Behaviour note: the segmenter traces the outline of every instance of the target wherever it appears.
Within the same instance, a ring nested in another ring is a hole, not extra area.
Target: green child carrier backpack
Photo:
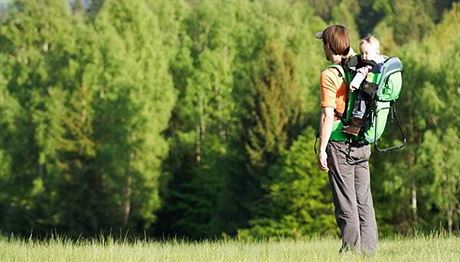
[[[372,100],[366,110],[363,120],[364,121],[360,132],[357,137],[352,137],[342,132],[342,128],[350,121],[357,92],[353,92],[348,89],[348,100],[345,111],[340,120],[334,121],[333,128],[330,139],[334,141],[344,141],[351,140],[365,144],[370,144],[374,143],[375,147],[378,151],[384,152],[397,149],[404,147],[407,141],[397,118],[394,102],[399,98],[402,86],[402,73],[403,67],[399,58],[395,57],[389,57],[383,63],[380,68],[379,72],[368,73],[366,81],[375,85],[376,89]],[[378,141],[384,132],[389,116],[392,122],[394,121],[397,125],[402,138],[402,144],[387,148],[379,148]],[[337,69],[348,86],[356,73],[356,65],[361,56],[357,55],[349,59],[343,65],[333,64],[328,67]]]

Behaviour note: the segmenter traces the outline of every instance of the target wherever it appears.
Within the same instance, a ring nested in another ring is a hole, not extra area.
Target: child
[[[370,82],[365,80],[371,73],[379,73],[383,62],[385,61],[385,57],[380,55],[380,45],[378,39],[370,35],[360,40],[360,50],[362,62],[361,67],[357,69],[357,73],[350,84],[350,89],[357,92],[351,119],[348,125],[344,126],[342,132],[350,135],[357,136],[363,124],[363,117],[370,101],[372,100],[377,88],[376,84]]]

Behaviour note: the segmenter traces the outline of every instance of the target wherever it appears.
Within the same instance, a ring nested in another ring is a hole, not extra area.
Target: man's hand
[[[329,170],[327,166],[327,155],[325,151],[321,150],[319,153],[318,158],[318,162],[319,168],[323,171],[328,172]]]

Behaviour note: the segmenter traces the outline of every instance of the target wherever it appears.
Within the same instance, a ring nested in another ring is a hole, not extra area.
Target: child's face
[[[375,60],[375,59],[379,54],[379,46],[373,43],[369,43],[365,42],[360,46],[360,50],[362,58],[365,60]]]

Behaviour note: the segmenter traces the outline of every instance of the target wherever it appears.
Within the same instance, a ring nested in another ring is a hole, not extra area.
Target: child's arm
[[[357,73],[353,79],[350,84],[350,89],[353,91],[357,90],[368,74],[372,68],[372,67],[368,65],[357,69]]]

